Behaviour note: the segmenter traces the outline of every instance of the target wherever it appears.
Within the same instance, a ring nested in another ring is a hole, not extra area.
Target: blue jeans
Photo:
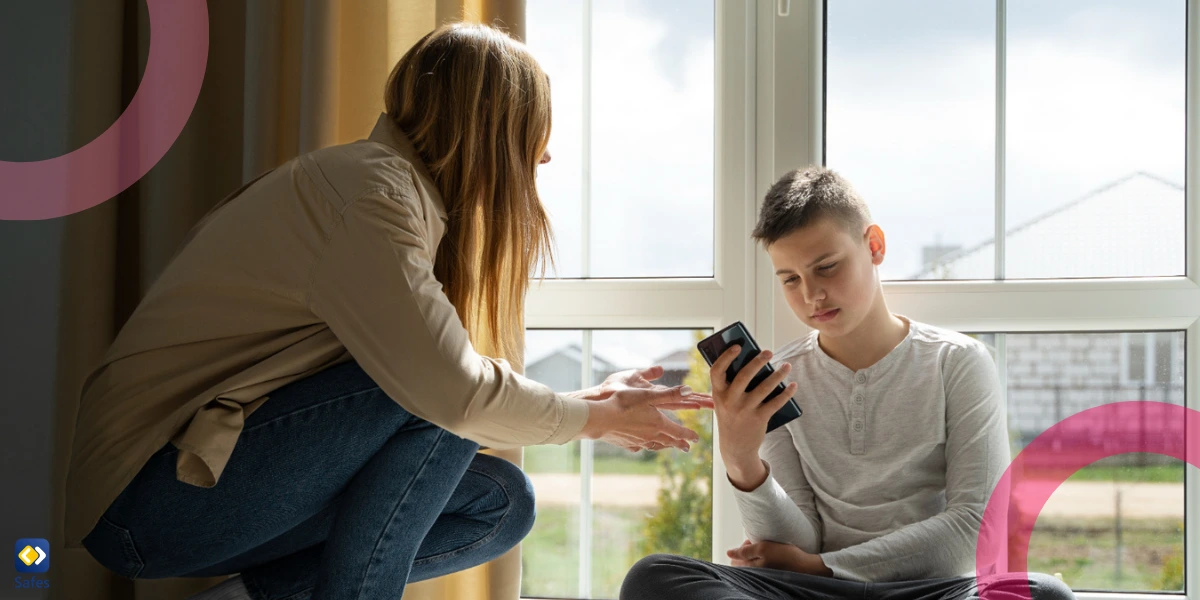
[[[102,566],[128,578],[201,577],[240,573],[255,600],[399,598],[406,584],[455,572],[495,559],[516,545],[531,530],[535,516],[532,486],[523,472],[505,460],[476,453],[479,447],[407,412],[382,392],[355,362],[341,364],[276,390],[246,421],[230,459],[216,487],[201,488],[175,480],[176,448],[169,443],[155,453],[116,499],[82,543]]]

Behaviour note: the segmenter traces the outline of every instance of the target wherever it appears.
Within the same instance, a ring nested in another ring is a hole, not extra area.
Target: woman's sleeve
[[[344,211],[342,220],[332,231],[310,279],[308,302],[310,309],[327,324],[357,362],[385,393],[409,412],[459,436],[493,448],[564,443],[574,438],[586,423],[589,408],[586,401],[568,397],[513,372],[504,361],[477,355],[457,314],[433,272],[434,248],[427,247],[424,224],[416,201],[402,193],[378,191],[352,202]]]

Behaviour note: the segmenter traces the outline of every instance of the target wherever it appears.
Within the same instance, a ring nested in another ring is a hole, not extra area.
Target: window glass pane
[[[523,542],[522,560],[523,564],[522,597],[576,597],[579,591],[580,533],[579,523],[581,490],[580,469],[580,442],[575,441],[564,445],[546,445],[527,447],[524,452],[524,468],[535,489],[537,517],[533,529]],[[580,360],[583,335],[581,331],[547,330],[529,330],[526,335],[526,375],[549,386],[559,393],[581,389],[582,367]]]
[[[528,0],[528,44],[551,76],[555,119],[551,144],[552,162],[539,168],[539,191],[552,215],[561,259],[560,277],[605,277],[709,276],[713,275],[713,160],[715,11],[713,0],[608,0],[592,3],[592,14],[585,14],[581,1]],[[588,26],[592,34],[590,140],[583,122],[583,33]],[[587,227],[581,206],[585,191],[590,195],[590,265],[582,263],[583,227]],[[591,185],[585,190],[584,172],[590,175]]]
[[[691,453],[675,451],[633,453],[604,443],[594,443],[591,511],[580,511],[580,451],[578,442],[564,447],[538,446],[525,449],[526,466],[538,496],[538,520],[523,546],[524,577],[521,594],[527,596],[616,598],[625,573],[640,558],[655,551],[711,558],[712,427],[710,411],[680,411],[673,416],[702,434],[702,442],[693,445]],[[656,383],[675,386],[685,382],[700,392],[709,390],[707,366],[694,350],[696,342],[711,332],[683,330],[597,330],[592,333],[592,366],[595,383],[618,371],[661,364],[666,372]],[[555,390],[567,391],[580,388],[582,331],[530,331],[527,335],[527,374],[538,381],[556,381]],[[579,518],[591,514],[590,564],[584,566],[579,547]],[[579,576],[581,566],[591,575],[591,589],[581,590]],[[665,487],[671,492],[669,499],[659,495]]]
[[[1075,591],[1183,591],[1184,463],[1158,454],[1132,453],[1105,459],[1084,468],[1059,487],[1038,517],[1030,540],[1029,567],[1032,571],[1061,574]],[[1173,377],[1148,385],[1122,378],[1120,364],[1123,344],[1144,346],[1145,334],[1140,333],[1006,334],[1009,419],[1014,455],[1051,426],[1080,411],[1113,402],[1148,401],[1184,404],[1183,352],[1171,355]],[[1123,434],[1160,436],[1170,424],[1139,421],[1139,412],[1133,409],[1128,417],[1089,432],[1101,439],[1114,439]],[[1155,334],[1182,349],[1183,331]]]
[[[688,454],[677,450],[631,453],[605,443],[596,443],[596,466],[593,481],[595,512],[593,548],[593,576],[595,597],[616,598],[625,573],[639,559],[649,554],[662,552],[711,559],[712,471],[712,432],[710,411],[682,411],[674,415],[702,435],[702,440]],[[597,358],[601,356],[616,369],[661,365],[666,372],[659,381],[664,385],[687,384],[700,391],[708,391],[708,367],[695,349],[696,342],[712,332],[677,330],[604,330],[594,332],[593,344]],[[665,486],[672,493],[669,500],[659,497]]]
[[[993,278],[994,255],[964,263],[954,257],[994,235],[995,106],[995,9],[993,3],[940,0],[897,2],[890,0],[827,2],[826,164],[850,180],[871,208],[873,218],[885,231],[889,242],[887,259],[879,269],[885,279],[953,279]]]
[[[552,130],[549,148],[552,158],[550,163],[537,167],[537,191],[550,217],[556,240],[555,254],[556,272],[546,272],[547,277],[580,277],[582,273],[582,234],[583,134],[582,116],[583,80],[583,48],[579,40],[584,25],[582,0],[527,0],[526,44],[550,78],[552,101]]]
[[[713,0],[608,0],[594,3],[592,194],[592,275],[600,277],[670,276],[711,276],[713,272],[713,169],[715,13]]]
[[[1006,277],[1016,278],[1184,275],[1184,218],[1186,2],[1182,0],[1131,2],[1124,0],[1009,0],[1007,4],[1006,165],[1007,226]],[[989,243],[978,251],[990,255]]]

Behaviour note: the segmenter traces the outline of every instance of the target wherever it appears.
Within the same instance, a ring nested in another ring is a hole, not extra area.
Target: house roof
[[[580,345],[572,343],[558,348],[542,356],[525,366],[527,371],[531,368],[545,361],[557,356],[564,356],[578,363],[582,364],[582,353]],[[618,366],[601,356],[593,352],[592,359],[593,370],[600,372],[615,372],[621,370]]]
[[[1183,186],[1146,172],[1135,172],[1044,213],[1006,232],[1006,278],[1052,278],[1180,275],[1184,273],[1185,245],[1185,206]],[[937,263],[913,275],[913,279],[980,278],[992,273],[994,262],[994,237],[977,245],[943,256]]]
[[[655,360],[653,364],[662,366],[665,371],[686,371],[690,369],[690,357],[691,347],[676,350]]]

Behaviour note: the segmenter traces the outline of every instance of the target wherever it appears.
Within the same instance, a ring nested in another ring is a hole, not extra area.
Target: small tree
[[[713,431],[713,416],[710,410],[676,412],[681,423],[699,434],[700,440],[692,444],[690,454],[674,451],[660,451],[656,458],[659,468],[662,485],[657,498],[657,513],[647,516],[643,528],[643,538],[639,545],[640,551],[645,555],[656,553],[671,553],[707,560],[711,559],[712,547]],[[694,346],[689,353],[689,372],[683,382],[697,392],[704,393],[710,392],[709,368]],[[695,331],[694,338],[697,342],[704,338],[704,331]]]
[[[1159,575],[1158,590],[1165,591],[1182,591],[1184,588],[1184,557],[1182,552],[1173,551],[1164,557],[1161,571]],[[1179,521],[1176,530],[1182,532],[1184,529],[1184,521]]]

